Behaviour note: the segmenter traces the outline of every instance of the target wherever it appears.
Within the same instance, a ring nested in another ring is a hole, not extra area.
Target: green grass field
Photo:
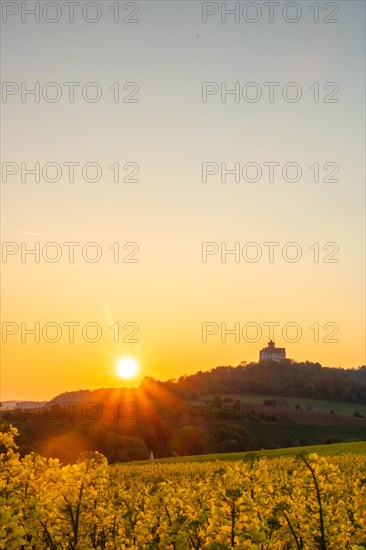
[[[366,455],[366,441],[360,441],[358,442],[342,443],[318,445],[267,450],[250,452],[227,453],[217,454],[200,455],[177,457],[172,457],[159,459],[139,461],[134,462],[134,464],[171,463],[198,462],[223,461],[235,461],[244,459],[246,456],[255,454],[258,458],[262,457],[273,458],[288,456],[294,456],[303,452],[310,453],[316,452],[318,455],[331,456],[347,453],[358,455]],[[132,464],[131,463],[121,463],[123,464]]]
[[[304,410],[311,406],[313,410],[328,413],[332,410],[338,415],[353,416],[353,413],[357,410],[364,416],[366,417],[366,405],[362,404],[356,404],[344,402],[332,401],[328,401],[317,399],[294,397],[282,397],[287,401],[290,406],[300,405]],[[254,395],[250,394],[246,395],[240,394],[220,394],[221,399],[230,398],[235,401],[238,400],[244,403],[249,403],[247,402],[262,404],[265,399],[278,400],[282,398],[278,396],[264,395]],[[212,401],[216,394],[207,394],[200,397],[199,401],[204,402]]]

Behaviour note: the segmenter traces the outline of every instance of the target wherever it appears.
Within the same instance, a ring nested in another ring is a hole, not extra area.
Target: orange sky
[[[1,399],[48,399],[65,390],[123,385],[115,371],[119,357],[132,356],[140,362],[140,375],[166,379],[223,365],[256,360],[271,336],[293,359],[317,361],[326,366],[356,367],[365,363],[364,268],[364,2],[341,2],[338,24],[313,23],[313,12],[305,9],[301,20],[293,24],[278,19],[273,23],[221,23],[219,16],[202,23],[200,2],[176,2],[170,3],[140,2],[139,24],[114,24],[109,16],[92,25],[84,22],[23,23],[15,16],[3,25],[2,50],[3,81],[25,83],[30,90],[34,83],[65,82],[97,82],[104,94],[98,103],[85,101],[80,92],[72,104],[63,96],[56,102],[21,100],[21,93],[9,96],[2,106],[2,286],[2,336]],[[234,95],[217,94],[202,102],[202,83],[215,82],[220,90],[255,81],[263,93],[259,102],[236,101]],[[125,83],[138,82],[137,103],[114,102],[110,87],[118,82],[123,93]],[[282,91],[287,83],[295,81],[303,93],[298,102],[285,101]],[[283,178],[283,169],[289,162],[299,165],[302,176],[294,183]],[[246,181],[241,168],[249,164],[259,166],[263,176],[257,181]],[[266,82],[280,82],[274,102],[266,99]],[[203,180],[204,162],[220,167],[220,172]],[[90,162],[101,169],[100,180],[92,182],[93,172],[82,171]],[[233,174],[223,177],[222,166],[231,169],[240,163],[240,182]],[[202,342],[202,323],[209,323],[215,333]],[[268,162],[279,167],[273,182],[268,180]],[[302,330],[298,341],[286,326],[293,322]],[[240,329],[222,342],[222,327]],[[40,326],[39,343],[24,330]],[[335,90],[337,85],[336,102],[324,103],[328,93]],[[55,164],[62,168],[58,181],[51,182]],[[101,333],[98,342],[85,341],[94,338],[91,322]],[[68,175],[69,163],[77,163],[73,182]],[[30,173],[37,162],[40,167],[40,180]],[[120,181],[114,182],[116,162],[120,167]],[[270,336],[267,323],[280,323]],[[75,326],[74,342],[69,339],[69,326]],[[319,83],[319,101],[314,100],[315,83]],[[39,246],[39,257],[26,252]],[[269,243],[273,243],[274,258],[269,257]],[[292,261],[293,253],[301,253],[297,262]],[[319,179],[315,178],[314,166],[319,166]],[[119,327],[118,340],[111,326]]]

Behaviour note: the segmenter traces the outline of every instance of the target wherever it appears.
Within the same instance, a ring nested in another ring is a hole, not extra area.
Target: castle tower
[[[263,348],[260,352],[259,362],[266,361],[273,361],[280,362],[286,359],[286,353],[285,348],[277,348],[275,347],[275,343],[271,340],[266,348]]]

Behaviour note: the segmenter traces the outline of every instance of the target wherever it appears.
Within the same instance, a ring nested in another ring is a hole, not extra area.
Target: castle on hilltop
[[[275,344],[272,340],[269,342],[267,347],[260,350],[260,355],[259,360],[260,362],[265,361],[275,361],[280,362],[286,359],[286,353],[285,348],[277,348],[276,349]]]

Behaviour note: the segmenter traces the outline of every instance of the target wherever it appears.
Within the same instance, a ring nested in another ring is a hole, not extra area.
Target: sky
[[[223,365],[255,361],[271,337],[292,359],[317,361],[326,366],[352,368],[365,363],[364,229],[365,5],[362,1],[316,2],[209,2],[189,1],[89,2],[82,0],[71,6],[66,2],[2,2],[2,148],[2,259],[2,306],[1,399],[47,400],[64,391],[125,385],[116,368],[119,358],[132,357],[139,363],[139,376],[126,384],[137,385],[145,375],[164,380]]]

